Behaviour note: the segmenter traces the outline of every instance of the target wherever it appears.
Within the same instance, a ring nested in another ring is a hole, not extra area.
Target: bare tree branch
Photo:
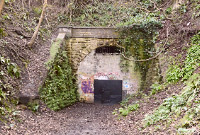
[[[30,47],[32,47],[33,44],[37,36],[37,34],[39,30],[39,28],[43,20],[46,7],[47,7],[47,0],[45,0],[43,6],[42,12],[40,17],[39,22],[32,37],[29,43],[26,44]]]
[[[0,14],[1,16],[1,12],[3,8],[5,0],[0,0]]]

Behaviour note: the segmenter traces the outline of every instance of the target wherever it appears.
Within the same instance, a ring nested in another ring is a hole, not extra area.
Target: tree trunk
[[[3,8],[5,0],[0,0],[0,14],[1,16],[1,12]]]
[[[39,22],[32,37],[30,41],[27,45],[30,47],[32,47],[33,44],[36,38],[37,34],[39,30],[39,28],[43,20],[45,11],[47,4],[47,0],[45,0],[43,6],[42,12],[40,17]]]
[[[175,9],[179,8],[183,1],[184,0],[173,0],[173,9]]]

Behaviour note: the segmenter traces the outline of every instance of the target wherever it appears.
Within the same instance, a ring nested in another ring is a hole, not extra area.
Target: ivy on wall
[[[67,53],[66,51],[61,51],[66,49],[60,49],[53,62],[53,63],[50,64],[51,66],[49,70],[49,72],[45,82],[44,82],[43,86],[40,90],[41,99],[46,103],[49,108],[55,111],[59,110],[67,106],[71,105],[77,101],[77,87],[75,81],[75,76],[73,75],[71,67],[68,60]]]
[[[139,15],[124,23],[119,24],[119,31],[121,38],[121,43],[122,45],[125,49],[124,55],[128,58],[132,57],[134,58],[133,62],[135,63],[135,70],[140,72],[141,76],[141,84],[140,89],[143,90],[145,89],[144,85],[147,83],[146,80],[147,73],[153,61],[154,60],[140,61],[136,61],[139,60],[144,60],[148,59],[152,57],[156,54],[156,50],[154,47],[154,37],[156,37],[158,29],[162,27],[162,23],[155,18],[151,16],[142,16],[140,13]],[[122,66],[128,66],[127,62]]]

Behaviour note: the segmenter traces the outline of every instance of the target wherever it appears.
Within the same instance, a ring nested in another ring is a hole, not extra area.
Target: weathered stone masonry
[[[72,65],[73,70],[77,73],[78,85],[78,91],[80,96],[80,100],[83,101],[93,103],[94,101],[94,79],[103,80],[123,80],[123,98],[125,95],[134,93],[139,87],[140,81],[140,76],[138,72],[133,71],[134,67],[134,64],[129,67],[130,69],[128,73],[124,73],[121,71],[120,64],[121,55],[111,54],[113,55],[107,54],[96,54],[95,51],[98,47],[107,46],[118,46],[118,36],[114,28],[83,28],[78,27],[74,28],[70,28],[71,32],[67,31],[71,34],[66,34],[71,38],[67,38],[66,43],[68,49],[68,53],[70,61]]]
[[[95,50],[100,47],[107,46],[118,46],[118,34],[115,28],[98,28],[76,27],[69,27],[65,26],[59,28],[59,33],[55,41],[52,45],[50,49],[50,55],[49,59],[47,63],[53,62],[55,57],[58,52],[59,48],[63,45],[67,46],[68,55],[71,63],[73,71],[77,74],[77,80],[78,92],[80,96],[81,101],[93,103],[94,101],[94,79],[101,80],[123,80],[122,93],[122,97],[125,98],[127,94],[131,94],[135,92],[140,89],[141,85],[144,85],[141,79],[141,73],[134,70],[135,65],[134,61],[129,63],[128,72],[123,72],[121,68],[122,60],[120,54],[101,54],[95,53]],[[148,87],[153,83],[159,80],[158,71],[159,73],[159,63],[156,59],[151,64],[147,73],[145,84]],[[38,96],[38,92],[34,91],[36,93],[31,92],[27,90],[23,92],[22,99],[26,99],[30,100],[34,99]],[[25,101],[26,103],[29,101]]]
[[[121,60],[121,54],[101,54],[95,53],[95,49],[105,46],[118,46],[118,35],[114,28],[98,28],[76,27],[59,27],[59,35],[63,36],[62,42],[59,40],[62,44],[67,46],[68,56],[70,60],[72,67],[73,71],[77,74],[77,78],[78,92],[80,96],[80,101],[92,103],[94,102],[94,79],[101,80],[122,80],[123,82],[122,91],[122,95],[123,99],[127,94],[132,94],[140,88],[141,84],[141,74],[137,71],[134,70],[135,65],[134,62],[130,62],[128,69],[128,72],[122,72],[122,69],[120,68]],[[152,70],[149,70],[148,75],[152,74]]]
[[[120,55],[112,54],[114,55],[106,54],[95,54],[95,53],[94,49],[80,64],[77,72],[78,80],[78,86],[80,95],[80,99],[83,101],[92,102],[94,101],[94,79],[101,80],[123,80],[122,93],[122,97],[124,97],[128,94],[133,94],[139,87],[139,78],[140,78],[139,74],[135,73],[132,77],[130,73],[123,73],[121,70],[120,65],[119,67],[120,63],[121,56]]]
[[[89,38],[69,38],[67,42],[68,52],[70,59],[71,62],[73,66],[73,70],[77,70],[80,63],[86,56],[94,50],[99,47],[106,46],[115,46],[117,44],[117,40],[115,39],[105,39]]]

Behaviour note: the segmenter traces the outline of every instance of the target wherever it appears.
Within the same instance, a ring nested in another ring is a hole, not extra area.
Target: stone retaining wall
[[[96,54],[95,49],[105,46],[119,46],[118,41],[118,35],[114,28],[98,28],[76,27],[75,28],[69,27],[60,27],[60,33],[66,33],[66,37],[65,44],[67,46],[68,56],[74,72],[76,73],[77,77],[78,92],[80,96],[80,100],[85,102],[94,103],[94,79],[115,80],[123,80],[123,89],[122,87],[123,95],[123,99],[128,94],[132,94],[139,90],[141,86],[146,86],[143,88],[149,88],[153,82],[159,81],[158,71],[159,73],[158,67],[159,68],[158,60],[153,60],[151,65],[148,70],[146,80],[144,81],[141,80],[141,73],[134,70],[135,66],[134,62],[129,62],[128,72],[124,72],[120,65],[122,60],[121,55],[101,54]],[[141,83],[145,82],[145,84]]]

